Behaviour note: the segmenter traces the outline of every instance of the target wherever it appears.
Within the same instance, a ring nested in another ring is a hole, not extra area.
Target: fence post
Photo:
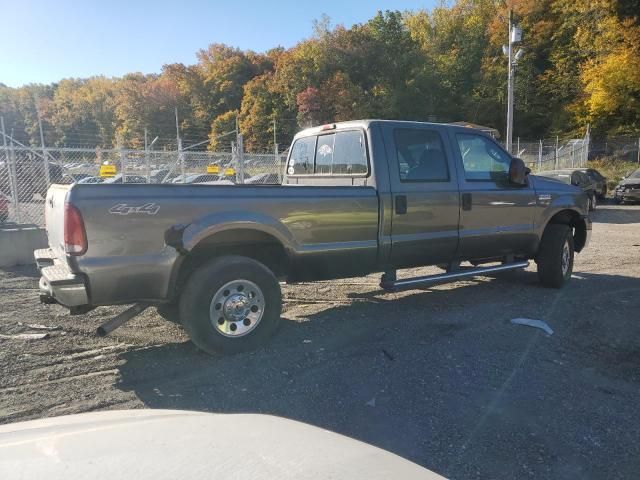
[[[539,144],[538,163],[538,171],[541,171],[542,169],[542,160],[543,148],[543,144],[542,140],[539,140]]]
[[[240,184],[244,184],[244,156],[243,135],[238,133],[237,140],[237,145],[238,175],[238,179]]]
[[[638,146],[637,159],[637,163],[640,164],[640,136],[638,139]]]
[[[274,162],[276,166],[278,174],[278,181],[281,185],[283,178],[283,171],[280,159],[279,151],[279,147],[278,144],[274,144]]]
[[[581,167],[585,167],[587,166],[590,144],[590,124],[588,124],[587,127],[583,144],[583,158],[581,158]]]
[[[125,169],[126,165],[125,154],[122,141],[120,138],[118,142],[118,147],[120,159],[121,177],[123,185],[126,182]]]
[[[182,139],[178,137],[178,160],[180,164],[181,170],[182,183],[186,183],[186,176],[184,159],[184,155],[182,151]]]
[[[14,218],[16,223],[20,223],[21,218],[17,188],[18,188],[17,181],[17,177],[15,169],[15,162],[14,164],[15,157],[13,154],[13,144],[11,141],[11,151],[7,145],[7,139],[4,122],[4,118],[0,116],[0,123],[3,141],[5,156],[5,162],[7,166],[7,170],[10,190],[14,208]]]
[[[558,156],[559,152],[558,150],[559,138],[557,135],[556,139],[555,148],[554,165],[554,169],[557,170],[558,168]]]
[[[573,168],[575,166],[574,163],[575,145],[576,144],[572,143],[571,158],[571,167]]]
[[[39,108],[37,108],[37,115],[40,137],[43,157],[45,176],[47,185],[47,189],[51,184],[50,171],[49,166],[47,148],[46,150],[45,144],[42,125],[41,119],[40,112]]]
[[[145,159],[146,173],[147,183],[151,183],[150,178],[150,162],[148,150],[148,132],[146,127],[144,130],[144,153]]]

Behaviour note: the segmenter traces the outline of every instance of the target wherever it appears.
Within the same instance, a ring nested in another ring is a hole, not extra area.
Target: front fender
[[[199,218],[185,226],[180,226],[176,231],[182,231],[179,235],[179,245],[183,251],[188,252],[204,239],[214,234],[233,229],[246,229],[259,231],[275,237],[284,247],[287,252],[294,252],[299,249],[297,243],[289,230],[278,220],[262,213],[243,211],[227,211],[212,214]]]

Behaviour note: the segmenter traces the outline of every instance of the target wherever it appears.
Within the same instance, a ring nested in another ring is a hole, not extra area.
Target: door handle
[[[462,196],[462,210],[467,210],[467,211],[472,209],[472,194],[470,193],[463,193]]]
[[[395,198],[395,213],[398,214],[406,214],[407,212],[407,199],[406,195],[396,195]]]

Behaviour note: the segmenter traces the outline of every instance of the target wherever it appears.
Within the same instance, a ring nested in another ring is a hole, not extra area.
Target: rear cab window
[[[361,130],[346,130],[300,138],[294,142],[288,164],[287,174],[291,176],[300,175],[335,176],[367,176],[369,171],[367,152],[364,134]]]

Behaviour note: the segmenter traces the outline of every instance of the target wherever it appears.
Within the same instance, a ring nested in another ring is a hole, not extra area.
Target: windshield
[[[407,480],[426,478],[424,468],[455,480],[516,479],[634,479],[640,472],[640,0],[474,0],[174,1],[6,0],[0,8],[0,479],[288,479]],[[360,454],[363,443],[376,448]]]

